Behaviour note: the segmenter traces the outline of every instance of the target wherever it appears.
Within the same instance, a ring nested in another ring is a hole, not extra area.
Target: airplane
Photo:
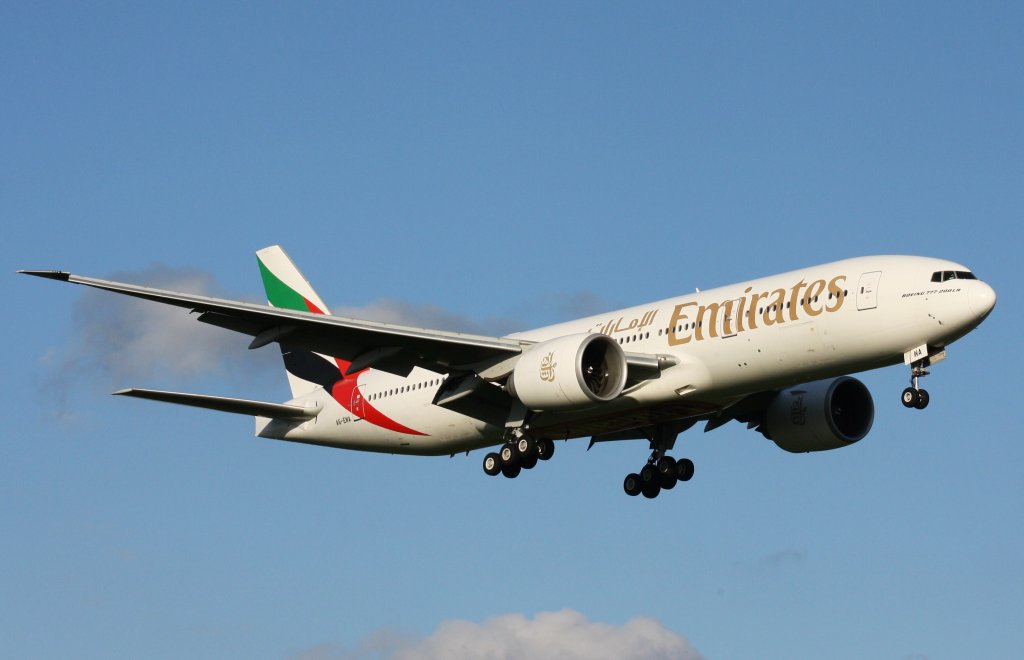
[[[254,416],[257,437],[362,451],[420,455],[448,455],[491,447],[482,464],[487,475],[514,478],[553,456],[556,441],[590,436],[590,447],[606,441],[647,440],[651,454],[641,469],[626,476],[622,485],[627,495],[653,498],[694,476],[693,461],[671,456],[678,435],[702,421],[707,432],[736,419],[788,452],[818,452],[846,447],[866,437],[874,421],[874,402],[866,386],[849,374],[902,363],[910,370],[910,385],[900,395],[905,407],[924,410],[931,398],[919,381],[947,355],[947,346],[975,329],[995,308],[996,292],[964,266],[946,260],[913,256],[872,256],[847,259],[499,337],[450,332],[334,316],[282,248],[273,245],[255,253],[269,305],[247,303],[80,276],[62,271],[25,270],[20,273],[73,283],[188,309],[198,321],[251,336],[250,350],[278,343],[293,398],[283,403],[137,388],[123,389],[113,394]]]

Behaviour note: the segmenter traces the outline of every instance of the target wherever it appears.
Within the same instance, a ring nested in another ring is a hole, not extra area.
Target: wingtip
[[[18,270],[17,274],[23,274],[50,279],[62,281],[68,281],[71,275],[69,272],[54,270]]]

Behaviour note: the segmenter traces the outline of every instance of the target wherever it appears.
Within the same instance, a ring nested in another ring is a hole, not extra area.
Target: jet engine
[[[626,384],[627,366],[623,350],[617,342],[606,335],[594,333],[570,335],[538,343],[528,348],[520,358],[508,380],[508,391],[531,410],[571,410],[587,408],[617,398]]]
[[[866,436],[872,426],[874,413],[873,400],[866,386],[857,379],[845,376],[840,378],[817,381],[781,390],[768,406],[761,427],[761,432],[783,450],[796,453],[830,450],[851,445]]]

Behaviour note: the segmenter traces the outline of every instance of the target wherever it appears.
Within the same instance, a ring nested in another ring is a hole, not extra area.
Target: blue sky
[[[794,658],[1015,658],[1021,655],[1024,602],[1023,448],[1019,426],[1019,251],[1024,213],[1024,11],[1014,3],[727,3],[352,3],[348,4],[178,3],[7,3],[0,8],[0,205],[6,363],[0,490],[0,651],[8,657],[384,658],[445,656],[447,643],[487,643],[510,659],[599,639],[619,657]],[[479,452],[451,459],[378,456],[255,440],[247,418],[109,397],[122,386],[153,386],[277,400],[287,398],[286,381],[271,351],[246,352],[247,340],[137,303],[14,275],[18,268],[58,268],[258,300],[261,289],[253,251],[282,243],[332,308],[414,322],[500,333],[858,254],[914,253],[960,260],[997,288],[1000,303],[982,328],[955,345],[926,382],[933,401],[925,413],[904,410],[897,400],[908,374],[896,367],[862,375],[877,400],[874,430],[857,446],[817,455],[791,456],[737,424],[680,440],[698,468],[693,481],[652,502],[624,497],[620,480],[647,458],[642,444],[559,444],[554,461],[513,481],[485,477]]]

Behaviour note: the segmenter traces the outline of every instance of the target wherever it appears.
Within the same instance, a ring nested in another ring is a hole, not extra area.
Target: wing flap
[[[322,410],[322,406],[298,406],[227,397],[134,388],[115,391],[113,394],[214,410],[225,412],[278,419],[297,420],[312,419]]]

